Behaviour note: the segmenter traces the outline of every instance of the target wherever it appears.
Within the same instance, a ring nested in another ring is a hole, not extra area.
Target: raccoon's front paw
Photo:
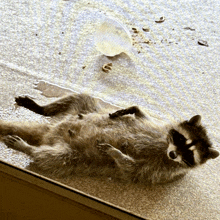
[[[21,150],[23,148],[27,145],[25,141],[18,136],[14,135],[8,135],[4,137],[3,136],[3,141],[6,145],[7,146],[10,148],[17,150]]]
[[[101,152],[106,154],[110,156],[115,159],[121,157],[122,157],[123,153],[122,152],[111,145],[106,143],[99,143],[98,142],[97,147]]]
[[[97,146],[95,147],[99,148],[97,149],[103,153],[108,153],[109,150],[115,148],[111,145],[106,143],[97,143]]]
[[[29,107],[37,104],[32,100],[32,98],[26,95],[25,96],[21,96],[15,97],[15,101],[18,106]]]

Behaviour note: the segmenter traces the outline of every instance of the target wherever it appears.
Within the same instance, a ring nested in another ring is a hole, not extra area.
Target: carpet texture
[[[119,0],[101,1],[71,1],[47,0],[43,1],[31,0],[0,0],[0,118],[7,120],[33,120],[44,121],[45,119],[22,108],[14,109],[14,96],[22,94],[28,94],[45,103],[55,99],[42,96],[39,91],[33,88],[34,83],[40,80],[45,80],[63,87],[79,92],[86,92],[118,106],[125,107],[132,105],[137,105],[153,116],[158,116],[164,120],[177,119],[187,119],[196,114],[200,114],[215,147],[220,151],[220,113],[219,109],[220,85],[220,10],[220,2],[216,0],[204,1],[191,0],[169,1]],[[130,211],[147,219],[202,219],[220,219],[220,159],[218,158],[189,173],[184,179],[173,183],[159,186],[147,187],[117,183],[112,181],[93,178],[73,178],[67,182],[60,180],[68,185]],[[114,17],[127,27],[133,38],[133,46],[130,55],[122,54],[113,58],[107,57],[99,53],[94,46],[95,31],[106,16]],[[0,142],[0,159],[23,168],[30,162],[29,158],[23,154],[7,148]],[[112,62],[112,69],[107,73],[102,71],[102,65]],[[156,23],[163,15],[166,21],[160,23]],[[208,45],[200,45],[205,40]]]

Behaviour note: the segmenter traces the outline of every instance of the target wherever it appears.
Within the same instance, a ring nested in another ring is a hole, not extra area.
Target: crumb
[[[198,43],[200,45],[208,47],[208,45],[207,41],[201,40],[199,40]]]
[[[82,69],[85,69],[86,67],[87,66],[83,66]]]
[[[143,27],[142,30],[146,32],[149,32],[151,30],[149,28],[145,27]]]
[[[188,30],[195,31],[195,29],[190,27],[186,27],[182,29]]]
[[[109,72],[112,68],[112,63],[107,63],[109,64],[104,64],[102,67],[102,71],[107,72]]]
[[[59,55],[61,55],[61,52],[59,52]]]
[[[136,28],[132,28],[133,32],[135,33],[139,33],[139,32]]]
[[[160,19],[155,21],[157,23],[161,23],[165,21],[165,18],[164,17],[160,17]]]

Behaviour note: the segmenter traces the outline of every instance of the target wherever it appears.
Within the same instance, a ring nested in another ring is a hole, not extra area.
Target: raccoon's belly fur
[[[40,106],[27,96],[16,98],[16,103],[39,114],[47,116],[54,116],[58,114],[67,114],[66,118],[60,122],[53,124],[13,123],[0,120],[0,140],[4,142],[8,147],[25,153],[29,155],[33,158],[33,162],[30,167],[46,174],[62,177],[73,175],[100,175],[133,182],[156,183],[169,182],[184,174],[192,168],[204,163],[209,159],[214,159],[220,154],[213,148],[204,128],[201,124],[201,116],[197,115],[186,121],[173,123],[165,125],[160,125],[150,120],[145,115],[138,107],[134,106],[111,113],[108,109],[102,108],[96,103],[95,99],[87,95],[78,94],[65,97],[50,104],[44,106]]]
[[[57,124],[43,127],[44,131],[43,135],[38,147],[32,147],[33,151],[29,154],[33,157],[33,162],[32,166],[42,172],[56,176],[85,175],[95,175],[111,177],[127,181],[153,183],[167,182],[172,180],[176,177],[185,174],[188,169],[183,165],[177,163],[171,160],[167,156],[167,151],[168,145],[166,137],[168,133],[168,128],[164,127],[160,127],[143,119],[137,119],[133,116],[125,116],[122,118],[110,119],[108,114],[91,113],[83,116],[69,116],[63,121]],[[121,152],[106,152],[100,148],[106,144],[112,146],[117,149]],[[35,133],[38,128],[33,127],[32,133]],[[122,158],[125,156],[129,158]]]

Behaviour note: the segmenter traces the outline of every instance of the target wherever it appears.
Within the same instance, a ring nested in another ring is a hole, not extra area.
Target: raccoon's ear
[[[196,115],[192,117],[189,121],[189,123],[196,126],[200,126],[201,124],[201,116],[200,115]]]
[[[209,148],[209,153],[208,158],[210,159],[214,159],[218,157],[219,156],[219,152],[216,150],[212,148]]]

